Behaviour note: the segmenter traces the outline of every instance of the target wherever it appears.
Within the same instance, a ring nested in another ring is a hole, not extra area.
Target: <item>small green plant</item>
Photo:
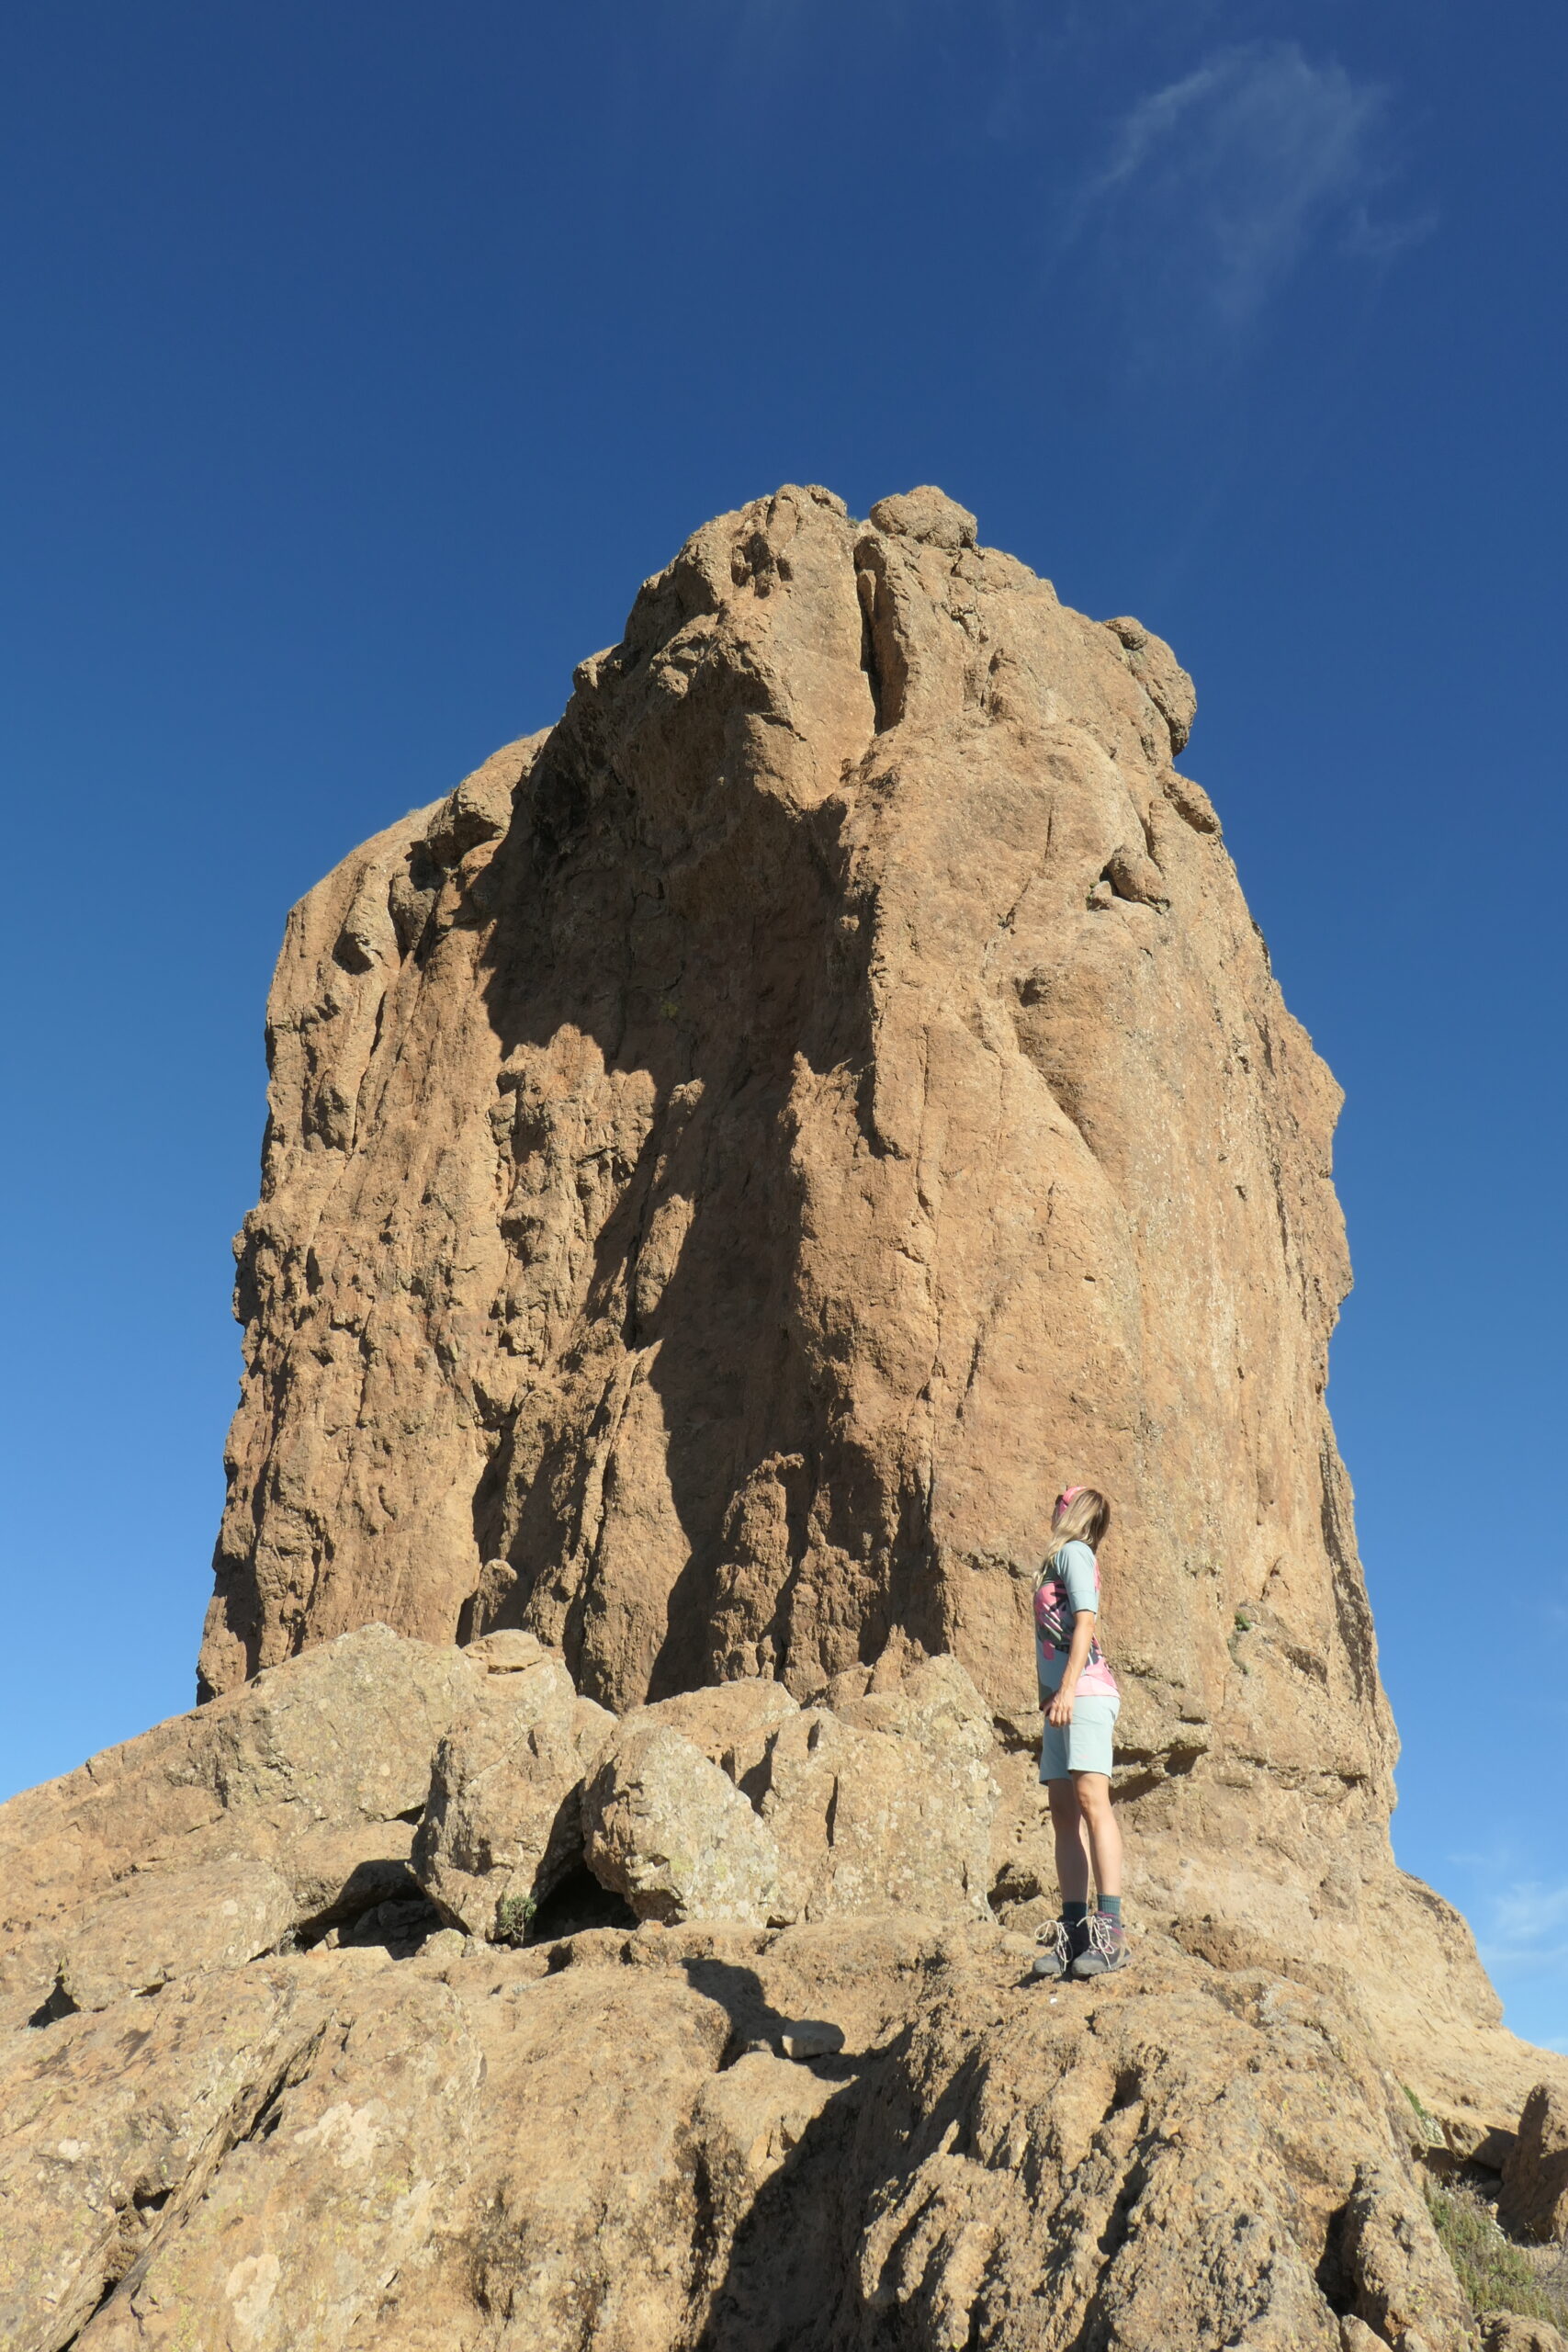
[[[1430,2149],[1440,2149],[1446,2145],[1441,2129],[1416,2092],[1408,2084],[1401,2084],[1401,2088],[1421,2127],[1425,2145]]]
[[[1240,1657],[1238,1645],[1241,1636],[1254,1629],[1256,1619],[1245,1609],[1238,1609],[1235,1613],[1233,1633],[1227,1639],[1227,1647],[1234,1662],[1245,1675],[1251,1670],[1246,1660]]]
[[[1236,1634],[1240,1634],[1253,1630],[1256,1621],[1246,1609],[1238,1609],[1235,1615],[1235,1629]]]
[[[535,1896],[513,1894],[502,1897],[497,1906],[496,1924],[497,1940],[513,1946],[525,1944],[528,1930],[538,1907]]]
[[[1506,2236],[1484,2201],[1470,2190],[1429,2181],[1425,2191],[1434,2224],[1462,2289],[1477,2313],[1499,2309],[1568,2328],[1568,2277],[1555,2249],[1543,2249],[1538,2258]]]

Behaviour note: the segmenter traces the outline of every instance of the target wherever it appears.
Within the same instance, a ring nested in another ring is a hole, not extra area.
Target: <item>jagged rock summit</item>
[[[239,1245],[246,1367],[197,1711],[0,1809],[0,2341],[20,2352],[868,2352],[1458,2348],[1475,2327],[1421,2199],[1423,2156],[1486,2167],[1535,2232],[1556,2226],[1568,2065],[1506,2035],[1462,1920],[1393,1865],[1387,1832],[1395,1748],[1325,1392],[1328,1334],[1349,1276],[1329,1164],[1337,1090],[1280,1000],[1204,791],[1174,765],[1193,721],[1191,681],[1139,621],[1086,619],[932,487],[881,501],[862,525],[826,490],[792,488],[705,526],[637,596],[621,644],[582,664],[565,716],[360,849],[293,911],[268,1012],[272,1080],[262,1200]],[[1124,1688],[1120,1780],[1137,1965],[1100,1987],[1029,1988],[1030,1932],[1055,1894],[1040,1792],[1028,1604],[1052,1494],[1069,1476],[1111,1491],[1105,1632]]]

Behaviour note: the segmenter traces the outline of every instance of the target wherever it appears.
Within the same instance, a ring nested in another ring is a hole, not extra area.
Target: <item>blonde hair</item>
[[[1112,1517],[1110,1500],[1098,1489],[1085,1487],[1067,1488],[1055,1499],[1046,1562],[1047,1566],[1068,1541],[1082,1541],[1097,1552],[1109,1530]]]

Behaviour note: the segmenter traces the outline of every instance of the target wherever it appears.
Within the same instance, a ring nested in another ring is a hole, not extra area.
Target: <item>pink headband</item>
[[[1081,1486],[1074,1486],[1064,1488],[1057,1499],[1057,1508],[1061,1509],[1070,1505],[1073,1500],[1088,1489]]]

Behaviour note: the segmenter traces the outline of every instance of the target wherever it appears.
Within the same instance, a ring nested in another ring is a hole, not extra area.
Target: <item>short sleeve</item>
[[[1094,1553],[1088,1544],[1073,1539],[1063,1546],[1059,1558],[1060,1572],[1067,1589],[1070,1608],[1074,1614],[1085,1611],[1097,1612],[1100,1607],[1098,1570]]]

